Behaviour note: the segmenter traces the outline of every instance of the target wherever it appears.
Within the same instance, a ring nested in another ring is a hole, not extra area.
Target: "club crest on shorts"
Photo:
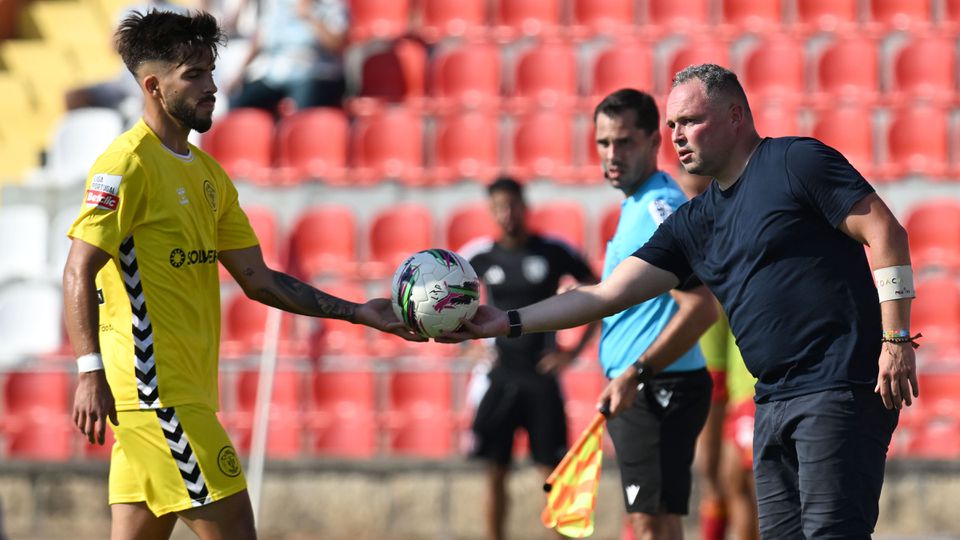
[[[232,478],[238,476],[241,471],[240,462],[236,453],[232,446],[225,446],[220,451],[218,457],[218,466],[221,472],[227,476]]]

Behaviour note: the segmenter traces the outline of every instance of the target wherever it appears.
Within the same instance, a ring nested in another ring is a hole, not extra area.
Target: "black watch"
[[[638,385],[643,384],[649,381],[653,376],[653,372],[646,366],[642,360],[637,360],[633,365],[636,370],[636,373],[633,377],[636,381]]]
[[[508,310],[507,314],[509,325],[509,330],[507,336],[509,338],[516,338],[522,336],[522,325],[520,319],[519,312],[516,310]]]

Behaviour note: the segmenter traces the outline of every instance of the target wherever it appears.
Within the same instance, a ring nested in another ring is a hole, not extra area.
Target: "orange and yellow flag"
[[[566,537],[583,538],[592,535],[594,531],[594,514],[601,470],[603,430],[605,417],[602,413],[598,413],[591,423],[581,435],[547,479],[543,487],[548,493],[546,506],[541,515],[541,520],[546,527],[555,529]]]

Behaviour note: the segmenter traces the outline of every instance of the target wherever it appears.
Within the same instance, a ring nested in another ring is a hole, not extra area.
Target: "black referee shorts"
[[[691,472],[696,440],[706,420],[711,400],[712,381],[706,369],[692,371],[662,373],[646,384],[635,400],[634,405],[606,423],[614,446],[621,474],[625,507],[628,513],[660,514],[665,513],[685,515],[688,511],[692,480]]]

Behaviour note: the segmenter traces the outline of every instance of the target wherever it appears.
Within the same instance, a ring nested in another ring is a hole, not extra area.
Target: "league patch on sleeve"
[[[655,223],[661,224],[673,213],[674,209],[663,199],[657,199],[652,201],[648,207],[651,216]]]
[[[119,195],[119,186],[123,176],[98,173],[94,175],[89,187],[85,195],[85,203],[86,207],[94,207],[110,211],[116,210],[120,202]]]

